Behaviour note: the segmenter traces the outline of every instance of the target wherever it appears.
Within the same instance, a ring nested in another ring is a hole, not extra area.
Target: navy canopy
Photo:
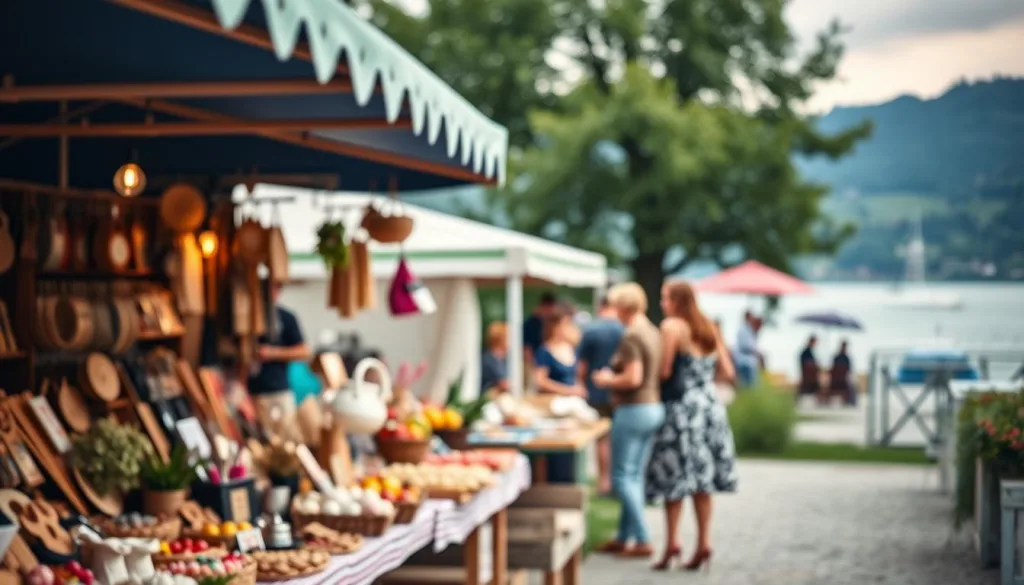
[[[71,135],[68,141],[69,186],[109,189],[115,169],[134,156],[154,186],[176,179],[246,174],[336,174],[338,188],[351,191],[387,188],[392,182],[401,190],[422,190],[468,183],[502,182],[504,174],[508,132],[481,114],[392,41],[337,0],[279,0],[270,3],[245,0],[17,0],[0,3],[0,74],[7,79],[0,91],[0,178],[52,185],[58,183],[59,139],[53,134],[26,137],[23,126],[62,122],[58,102],[31,92],[43,85],[112,88],[109,95],[79,94],[66,104],[70,124],[86,124],[98,131],[105,123],[132,128],[100,137]],[[305,81],[316,90],[315,81],[333,84],[338,91],[281,92],[265,95],[256,90],[206,91],[219,82],[278,84]],[[134,131],[147,122],[161,128],[189,122],[205,128],[193,134],[138,136]],[[140,83],[189,84],[196,91],[138,97]],[[251,132],[228,128],[221,134],[205,124],[242,125],[254,121],[260,130]],[[286,126],[269,126],[268,121],[288,121]]]

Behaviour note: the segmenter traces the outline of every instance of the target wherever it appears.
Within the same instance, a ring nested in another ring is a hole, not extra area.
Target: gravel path
[[[714,538],[715,558],[709,574],[652,573],[646,563],[593,555],[584,563],[584,585],[650,585],[690,583],[705,585],[862,585],[882,583],[893,585],[997,585],[998,571],[981,571],[966,532],[953,533],[950,498],[937,493],[934,467],[740,461],[740,493],[716,498]],[[661,542],[664,528],[659,510],[651,509],[647,513],[656,544]],[[686,509],[684,544],[692,552],[694,537],[692,510]]]

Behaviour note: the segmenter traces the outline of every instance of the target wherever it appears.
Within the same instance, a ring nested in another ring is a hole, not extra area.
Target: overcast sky
[[[876,103],[904,94],[934,97],[960,78],[977,79],[999,74],[1024,75],[1024,0],[792,0],[787,16],[798,37],[810,44],[815,33],[836,17],[853,29],[846,35],[847,53],[840,67],[840,79],[821,89],[814,102],[815,109],[827,109],[834,105]]]
[[[1024,0],[790,0],[787,17],[803,45],[810,46],[818,32],[836,18],[852,29],[845,37],[847,51],[837,80],[821,88],[811,105],[813,110],[826,110],[836,105],[879,103],[907,93],[932,98],[961,78],[974,79],[991,77],[996,74],[1024,75]],[[422,11],[430,0],[396,0],[414,11]]]

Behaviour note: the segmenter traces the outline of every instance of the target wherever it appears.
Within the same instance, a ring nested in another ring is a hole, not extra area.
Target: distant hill
[[[799,166],[808,178],[832,185],[834,193],[855,190],[866,195],[882,192],[904,192],[962,194],[1001,189],[1005,184],[1024,184],[1024,79],[998,78],[990,81],[957,84],[937,99],[925,100],[907,95],[879,105],[856,107],[838,107],[820,119],[819,126],[823,131],[838,131],[866,120],[874,120],[874,137],[858,146],[854,153],[836,162],[819,159],[798,161]]]

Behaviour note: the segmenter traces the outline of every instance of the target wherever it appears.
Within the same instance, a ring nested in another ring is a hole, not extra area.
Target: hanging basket
[[[394,244],[403,242],[411,235],[414,223],[412,218],[407,216],[385,216],[373,209],[364,218],[362,226],[373,240],[382,243]]]

